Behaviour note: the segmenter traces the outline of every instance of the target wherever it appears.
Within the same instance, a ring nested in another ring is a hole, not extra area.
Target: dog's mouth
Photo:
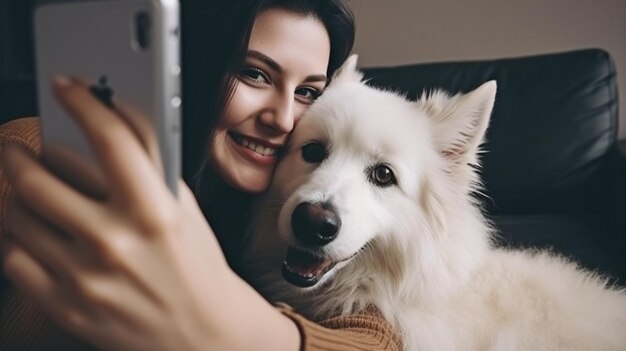
[[[358,254],[361,250],[344,259],[334,261],[327,258],[319,256],[295,247],[291,246],[288,249],[287,254],[282,266],[282,275],[288,282],[299,287],[305,288],[315,286],[321,279],[327,273],[339,263],[349,260]]]

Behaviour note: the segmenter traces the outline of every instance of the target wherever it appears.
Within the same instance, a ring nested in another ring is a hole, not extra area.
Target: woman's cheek
[[[233,94],[223,116],[220,120],[219,125],[223,127],[228,128],[235,126],[249,118],[252,118],[255,114],[255,112],[262,110],[262,93],[256,88],[251,87],[243,83],[239,82],[236,86]]]

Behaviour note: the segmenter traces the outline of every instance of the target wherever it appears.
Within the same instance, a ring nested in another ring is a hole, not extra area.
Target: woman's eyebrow
[[[267,65],[273,70],[279,73],[283,73],[283,69],[281,65],[270,57],[261,52],[254,50],[247,50],[247,56],[253,58],[257,59],[261,61]],[[320,81],[327,82],[327,77],[323,73],[319,75],[311,75],[305,78],[305,82],[316,82]]]
[[[253,58],[257,59],[263,62],[267,65],[273,70],[279,73],[283,73],[283,69],[278,63],[268,56],[258,51],[254,50],[250,50],[247,52],[247,56]]]
[[[322,82],[327,83],[328,81],[328,77],[327,79],[326,75],[320,74],[322,75],[312,75],[307,77],[304,81],[305,82]]]

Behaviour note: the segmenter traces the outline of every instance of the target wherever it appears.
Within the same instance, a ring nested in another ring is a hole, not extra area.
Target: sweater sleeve
[[[7,144],[11,143],[22,147],[30,152],[34,155],[39,155],[41,148],[41,142],[39,130],[39,118],[31,117],[15,119],[0,126],[0,155]],[[10,188],[4,174],[3,168],[0,166],[0,252],[4,252],[8,233],[5,219],[7,202],[10,194]]]
[[[403,350],[401,339],[388,322],[373,310],[348,316],[331,318],[317,323],[313,322],[298,314],[292,309],[287,306],[282,305],[277,307],[279,311],[294,321],[301,333],[301,351],[380,351],[384,350],[399,351]]]
[[[78,338],[63,330],[46,317],[43,312],[14,286],[8,283],[0,269],[0,349],[5,350],[92,350],[94,349]],[[29,117],[13,120],[0,126],[0,155],[8,143],[12,143],[22,147],[35,155],[39,155],[41,150],[41,143],[38,118]],[[4,252],[7,244],[8,232],[7,224],[5,219],[7,202],[10,195],[10,189],[0,163],[0,253]]]

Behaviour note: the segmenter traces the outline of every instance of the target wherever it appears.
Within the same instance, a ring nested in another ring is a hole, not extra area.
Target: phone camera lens
[[[136,41],[140,49],[145,50],[149,47],[150,43],[150,31],[151,23],[149,13],[142,11],[135,14],[135,33]]]

